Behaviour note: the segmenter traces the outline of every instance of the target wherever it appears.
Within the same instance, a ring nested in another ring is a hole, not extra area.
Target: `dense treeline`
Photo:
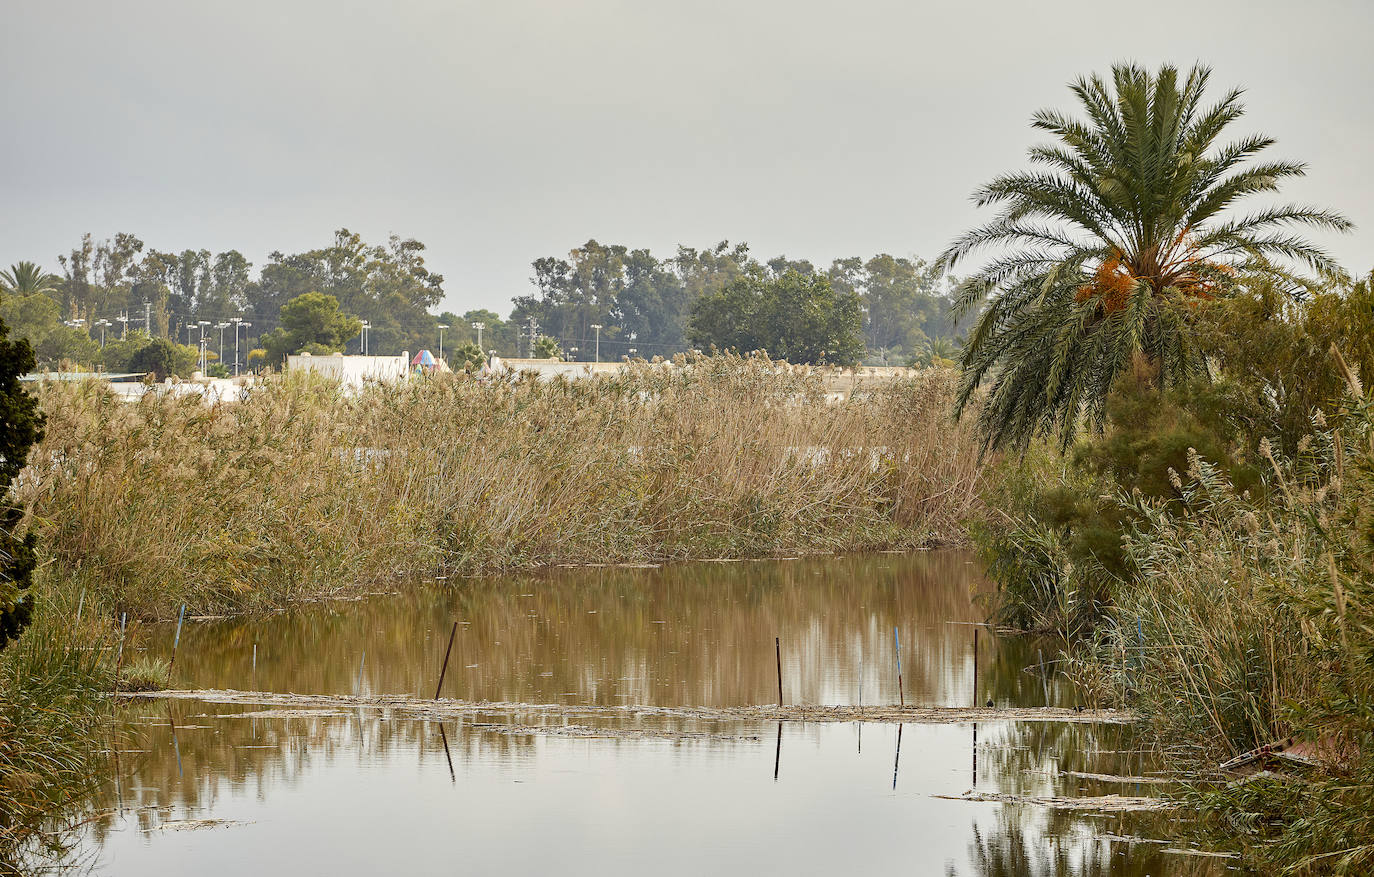
[[[618,358],[633,349],[641,357],[663,356],[716,343],[721,349],[747,347],[749,342],[731,334],[723,324],[749,316],[744,308],[729,309],[719,320],[701,317],[701,303],[743,281],[758,287],[779,282],[790,273],[800,276],[814,293],[822,289],[814,280],[824,279],[837,300],[856,299],[852,327],[861,333],[861,348],[855,351],[838,328],[831,330],[837,347],[853,353],[829,362],[861,360],[869,364],[903,365],[936,355],[952,359],[956,329],[951,311],[953,284],[941,270],[923,261],[881,254],[867,260],[855,257],[834,260],[828,268],[780,256],[763,262],[753,256],[747,245],[724,242],[702,250],[681,246],[673,256],[661,260],[647,250],[589,241],[562,259],[547,257],[534,261],[533,293],[515,298],[510,322],[552,336],[578,359],[592,359],[599,334],[602,358]],[[753,339],[772,353],[784,354],[764,342],[786,335],[785,326]],[[791,360],[814,362],[820,357],[805,355]],[[698,318],[693,332],[694,308]]]
[[[198,365],[204,338],[206,366],[214,374],[279,362],[283,355],[301,350],[388,353],[437,348],[443,331],[445,353],[456,366],[492,351],[504,356],[555,355],[587,361],[602,358],[669,356],[697,348],[767,349],[798,361],[901,365],[954,355],[950,284],[939,270],[921,260],[889,256],[839,259],[823,270],[804,260],[757,260],[746,245],[723,242],[706,250],[683,247],[664,260],[646,250],[589,241],[562,259],[547,256],[533,262],[532,293],[516,297],[508,319],[489,309],[432,313],[444,297],[444,278],[425,267],[424,243],[394,236],[379,246],[341,228],[328,246],[291,255],[276,252],[258,269],[239,251],[160,251],[127,232],[102,241],[85,234],[78,246],[58,258],[60,273],[50,273],[33,262],[21,262],[0,273],[0,316],[32,344],[40,367],[56,367],[64,361],[116,371],[131,369],[133,356],[159,338],[168,341],[155,354],[171,373],[185,374]],[[752,316],[711,299],[738,281],[752,284],[759,297],[776,299],[782,277],[797,274],[806,293],[835,300],[834,319],[811,326],[820,336],[806,343],[787,340],[789,329],[754,320],[754,332],[739,329]],[[320,311],[311,319],[332,328],[316,331],[292,323],[288,304],[312,295],[333,297],[338,315]],[[715,307],[710,319],[692,317],[709,300]]]

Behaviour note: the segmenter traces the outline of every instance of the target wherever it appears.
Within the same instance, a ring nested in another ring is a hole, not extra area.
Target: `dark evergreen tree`
[[[17,535],[23,512],[9,500],[10,487],[27,460],[29,448],[43,436],[43,420],[35,398],[28,394],[19,382],[20,377],[35,367],[34,353],[26,339],[10,341],[8,326],[0,319],[0,496],[4,497],[0,510],[0,648],[15,639],[32,618],[34,599],[30,591],[36,562],[35,538],[33,534]]]

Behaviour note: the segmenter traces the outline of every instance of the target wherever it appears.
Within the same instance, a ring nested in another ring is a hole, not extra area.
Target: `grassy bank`
[[[106,696],[112,685],[111,630],[86,604],[79,620],[75,603],[67,605],[60,596],[45,588],[50,604],[40,609],[34,622],[19,640],[0,653],[0,873],[27,873],[62,856],[72,838],[71,816],[107,773],[100,742],[109,735],[110,702]]]
[[[960,539],[962,523],[978,505],[980,478],[973,432],[948,417],[956,377],[938,369],[835,403],[826,400],[819,375],[761,361],[716,356],[676,371],[642,364],[600,381],[487,383],[456,374],[351,393],[305,374],[268,378],[246,402],[214,406],[152,394],[133,404],[119,401],[98,384],[51,384],[42,390],[47,435],[31,456],[18,493],[59,579],[108,605],[149,617],[169,617],[183,601],[191,612],[219,612],[280,605],[292,600],[349,593],[440,570],[460,576],[557,563],[628,562],[911,546]]]
[[[1152,737],[1172,765],[1194,778],[1187,800],[1205,814],[1215,843],[1244,846],[1250,863],[1267,872],[1364,874],[1374,867],[1374,405],[1353,379],[1345,404],[1317,418],[1289,456],[1263,440],[1248,461],[1213,462],[1185,446],[1177,469],[1155,460],[1169,481],[1158,491],[1130,489],[1087,463],[1129,430],[1120,426],[1093,449],[1030,454],[1016,470],[1000,472],[990,502],[1005,502],[1011,513],[990,519],[984,547],[1002,584],[1000,609],[1005,619],[1063,636],[1066,668],[1090,704],[1125,704],[1147,716]],[[1234,756],[1291,736],[1306,764],[1272,758],[1246,765],[1244,772],[1266,767],[1273,772],[1240,782],[1240,774],[1218,767]]]

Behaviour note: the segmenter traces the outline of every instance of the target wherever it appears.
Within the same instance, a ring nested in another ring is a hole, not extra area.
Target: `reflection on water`
[[[978,789],[1044,795],[1152,794],[1159,789],[1065,776],[1064,771],[1135,776],[1154,769],[1123,726],[992,722],[979,725],[764,724],[669,717],[508,715],[522,725],[573,723],[607,729],[605,738],[506,733],[488,716],[440,724],[344,710],[302,716],[195,702],[154,702],[131,707],[117,753],[119,776],[96,806],[87,844],[103,871],[144,874],[239,874],[247,870],[340,874],[468,872],[638,874],[873,872],[881,868],[948,874],[1218,874],[1216,862],[1165,854],[1163,844],[1109,840],[1104,835],[1168,840],[1168,821],[1116,814],[1109,817],[932,798]],[[488,701],[730,706],[773,702],[777,696],[775,637],[779,638],[785,699],[815,703],[854,703],[898,701],[893,629],[897,627],[906,703],[924,705],[1071,703],[1072,694],[1025,668],[1041,662],[1031,641],[981,637],[978,691],[973,690],[973,632],[981,581],[963,553],[937,552],[740,564],[702,564],[651,570],[580,569],[527,578],[452,583],[353,604],[312,606],[266,618],[188,624],[176,658],[179,685],[314,693],[433,693],[454,620],[458,621],[443,696]],[[711,732],[710,739],[665,740],[615,737],[616,729],[650,725],[681,732]],[[170,632],[158,631],[153,646],[170,649]]]

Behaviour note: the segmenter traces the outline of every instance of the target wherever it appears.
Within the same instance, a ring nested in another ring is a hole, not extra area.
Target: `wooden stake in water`
[[[169,676],[175,663],[176,655],[185,612],[185,604],[182,604],[177,627],[174,639],[174,643],[169,664]]]
[[[900,656],[900,646],[898,633],[898,629],[894,625],[894,645],[896,656],[898,683],[900,705],[904,708],[904,697]]]
[[[361,656],[359,669],[355,683],[355,696],[360,695],[365,662],[366,652],[364,648]]]
[[[783,694],[782,677],[780,653],[780,638],[775,636],[775,647],[777,663],[778,702],[779,706],[783,706]]]
[[[448,643],[435,692],[434,699],[438,699],[440,695],[451,653],[452,646],[455,638],[458,625],[456,619],[452,626],[451,634]]]
[[[257,644],[258,643],[254,642],[252,652],[252,686],[255,691],[257,689],[256,682],[256,666]]]

